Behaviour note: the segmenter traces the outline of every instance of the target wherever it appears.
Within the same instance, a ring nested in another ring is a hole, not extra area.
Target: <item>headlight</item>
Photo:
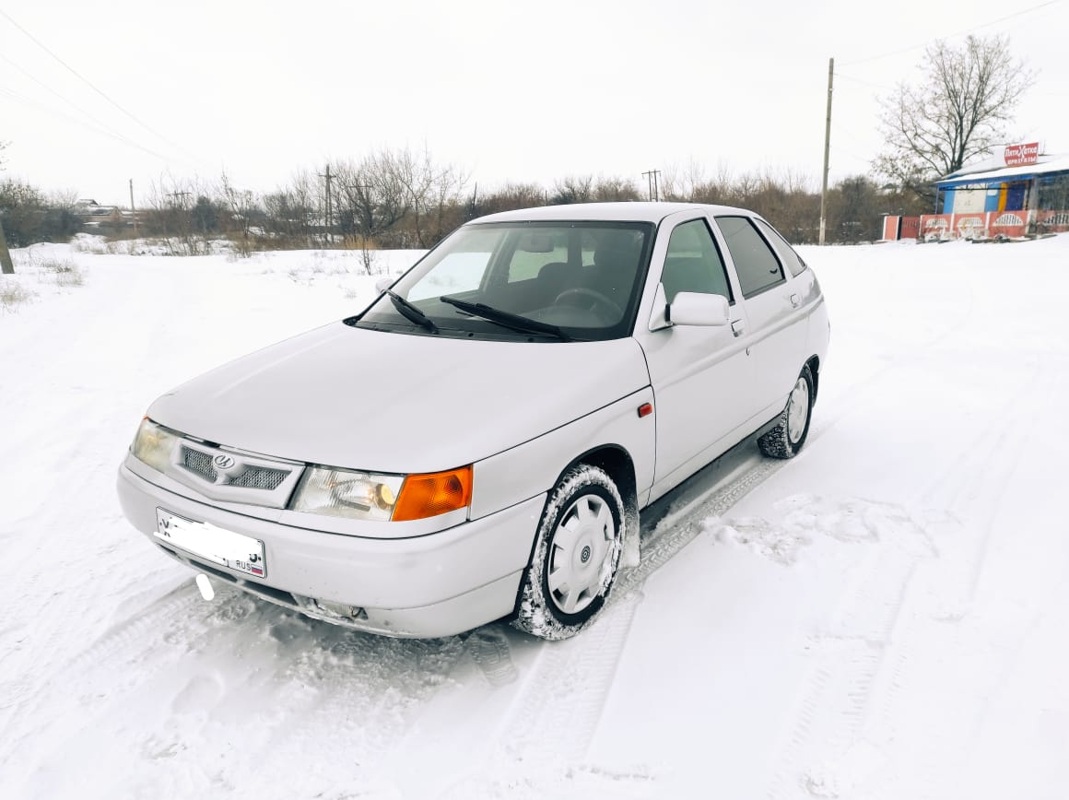
[[[472,467],[468,466],[440,473],[401,476],[361,472],[313,465],[309,470],[297,491],[291,505],[293,510],[349,518],[379,521],[407,521],[427,518],[468,507],[471,501]]]
[[[163,473],[172,460],[172,456],[178,437],[145,417],[141,423],[131,447],[133,455],[147,465]]]
[[[403,476],[368,473],[316,466],[310,468],[298,490],[292,504],[293,510],[335,516],[371,520],[387,521],[391,518],[402,482]]]

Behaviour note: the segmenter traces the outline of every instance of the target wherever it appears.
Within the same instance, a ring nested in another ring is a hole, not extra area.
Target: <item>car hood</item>
[[[598,342],[525,342],[485,341],[383,332],[351,327],[340,321],[274,345],[201,375],[154,401],[147,415],[164,426],[210,442],[275,457],[341,467],[399,473],[436,471],[478,461],[566,424],[649,385],[649,376],[640,347],[632,338]]]

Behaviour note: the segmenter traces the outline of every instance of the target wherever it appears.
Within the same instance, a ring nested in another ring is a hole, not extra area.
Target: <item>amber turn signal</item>
[[[471,503],[472,485],[472,465],[437,473],[408,475],[405,479],[398,496],[392,517],[392,521],[407,521],[428,518],[459,509],[465,508]]]

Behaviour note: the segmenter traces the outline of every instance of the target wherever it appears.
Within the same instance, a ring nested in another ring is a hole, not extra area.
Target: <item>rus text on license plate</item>
[[[157,528],[155,535],[158,539],[206,560],[258,577],[266,577],[264,545],[259,540],[203,522],[192,521],[157,508]]]

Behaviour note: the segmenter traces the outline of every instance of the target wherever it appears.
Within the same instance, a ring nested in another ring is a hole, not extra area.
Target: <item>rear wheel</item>
[[[799,376],[792,390],[786,407],[780,415],[777,426],[758,439],[758,446],[764,455],[777,458],[791,458],[801,449],[807,437],[811,418],[813,395],[813,375],[807,364]]]
[[[541,519],[533,556],[520,591],[515,626],[540,638],[555,640],[568,638],[576,634],[603,606],[616,575],[623,542],[624,505],[618,489],[610,476],[598,467],[581,464],[567,471],[551,495]]]

